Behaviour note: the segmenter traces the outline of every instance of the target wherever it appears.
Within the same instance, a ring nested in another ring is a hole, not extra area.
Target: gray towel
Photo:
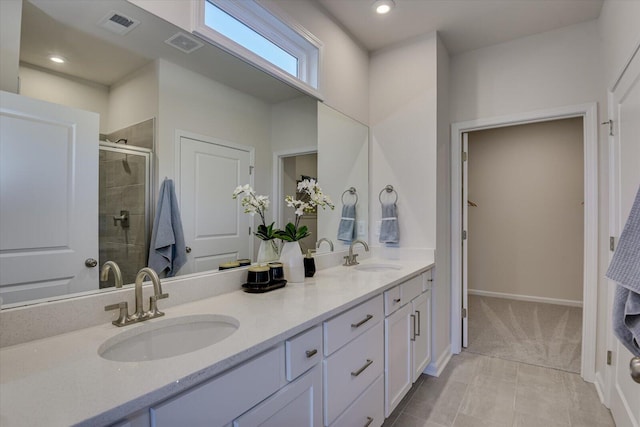
[[[382,211],[381,226],[379,240],[380,243],[384,243],[388,246],[398,245],[399,241],[399,229],[397,215],[397,207],[395,203],[382,203]]]
[[[181,219],[175,192],[173,180],[169,179],[165,179],[160,188],[151,239],[150,245],[148,266],[159,274],[166,271],[166,277],[170,277],[174,276],[187,260],[186,248]]]
[[[356,229],[355,225],[356,215],[356,208],[355,204],[345,204],[342,208],[342,214],[341,219],[339,224],[337,240],[347,243],[351,243],[356,237]]]
[[[613,307],[613,324],[614,332],[620,341],[636,356],[640,356],[640,188],[639,188],[628,219],[620,237],[619,242],[610,264],[606,277],[618,283],[615,295]]]

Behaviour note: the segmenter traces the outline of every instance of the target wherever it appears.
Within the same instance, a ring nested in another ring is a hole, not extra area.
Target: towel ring
[[[344,204],[344,195],[348,193],[355,196],[356,200],[355,199],[355,204],[359,203],[358,202],[358,196],[355,187],[350,187],[350,188],[346,190],[342,193],[341,199],[343,206]]]
[[[392,185],[387,185],[380,191],[379,196],[379,200],[381,204],[382,202],[382,196],[384,192],[391,193],[393,192],[395,195],[395,199],[393,203],[396,203],[398,199],[398,194],[397,192]]]

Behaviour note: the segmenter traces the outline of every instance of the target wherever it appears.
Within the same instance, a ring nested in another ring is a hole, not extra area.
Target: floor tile
[[[393,427],[449,427],[446,426],[405,414],[401,414],[396,420],[393,425]]]
[[[512,425],[510,418],[502,420],[487,420],[463,414],[458,414],[454,422],[453,427],[511,427]]]
[[[514,403],[515,393],[513,389],[504,389],[493,387],[470,385],[460,407],[460,413],[482,419],[491,420],[498,422],[507,419],[512,419],[514,412]]]
[[[550,420],[542,418],[528,414],[524,414],[516,413],[514,419],[513,427],[570,427],[570,423],[556,420]]]

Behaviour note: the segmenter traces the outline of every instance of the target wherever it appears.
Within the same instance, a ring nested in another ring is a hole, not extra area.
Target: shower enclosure
[[[134,282],[137,272],[147,265],[148,249],[150,234],[150,217],[151,211],[150,196],[151,150],[121,143],[100,142],[99,149],[99,266],[108,260],[115,261],[120,267],[125,284]],[[100,288],[115,286],[111,276],[108,282],[100,282]]]

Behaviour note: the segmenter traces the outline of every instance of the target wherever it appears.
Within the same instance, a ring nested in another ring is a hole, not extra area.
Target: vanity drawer
[[[360,427],[378,427],[382,425],[384,421],[384,376],[381,374],[378,378],[330,427],[351,427],[355,426]]]
[[[284,346],[281,345],[247,362],[241,364],[228,372],[163,403],[153,406],[150,410],[151,426],[156,427],[185,425],[209,425],[220,426],[228,424],[235,418],[260,402],[279,389],[284,384]]]
[[[324,417],[325,425],[330,425],[359,395],[383,373],[384,366],[383,353],[383,329],[382,322],[377,322],[373,327],[324,361]]]
[[[404,303],[409,302],[420,295],[423,291],[423,283],[424,277],[423,275],[419,275],[402,283],[400,286],[401,290],[401,296]]]
[[[291,382],[300,375],[312,367],[322,359],[322,327],[319,325],[311,329],[285,341],[286,367],[286,379]]]
[[[329,320],[324,322],[324,355],[328,356],[352,340],[371,328],[382,319],[383,309],[382,296],[380,295],[353,308]]]
[[[394,312],[403,305],[401,294],[400,286],[396,286],[384,292],[384,312],[385,316],[388,316]]]

